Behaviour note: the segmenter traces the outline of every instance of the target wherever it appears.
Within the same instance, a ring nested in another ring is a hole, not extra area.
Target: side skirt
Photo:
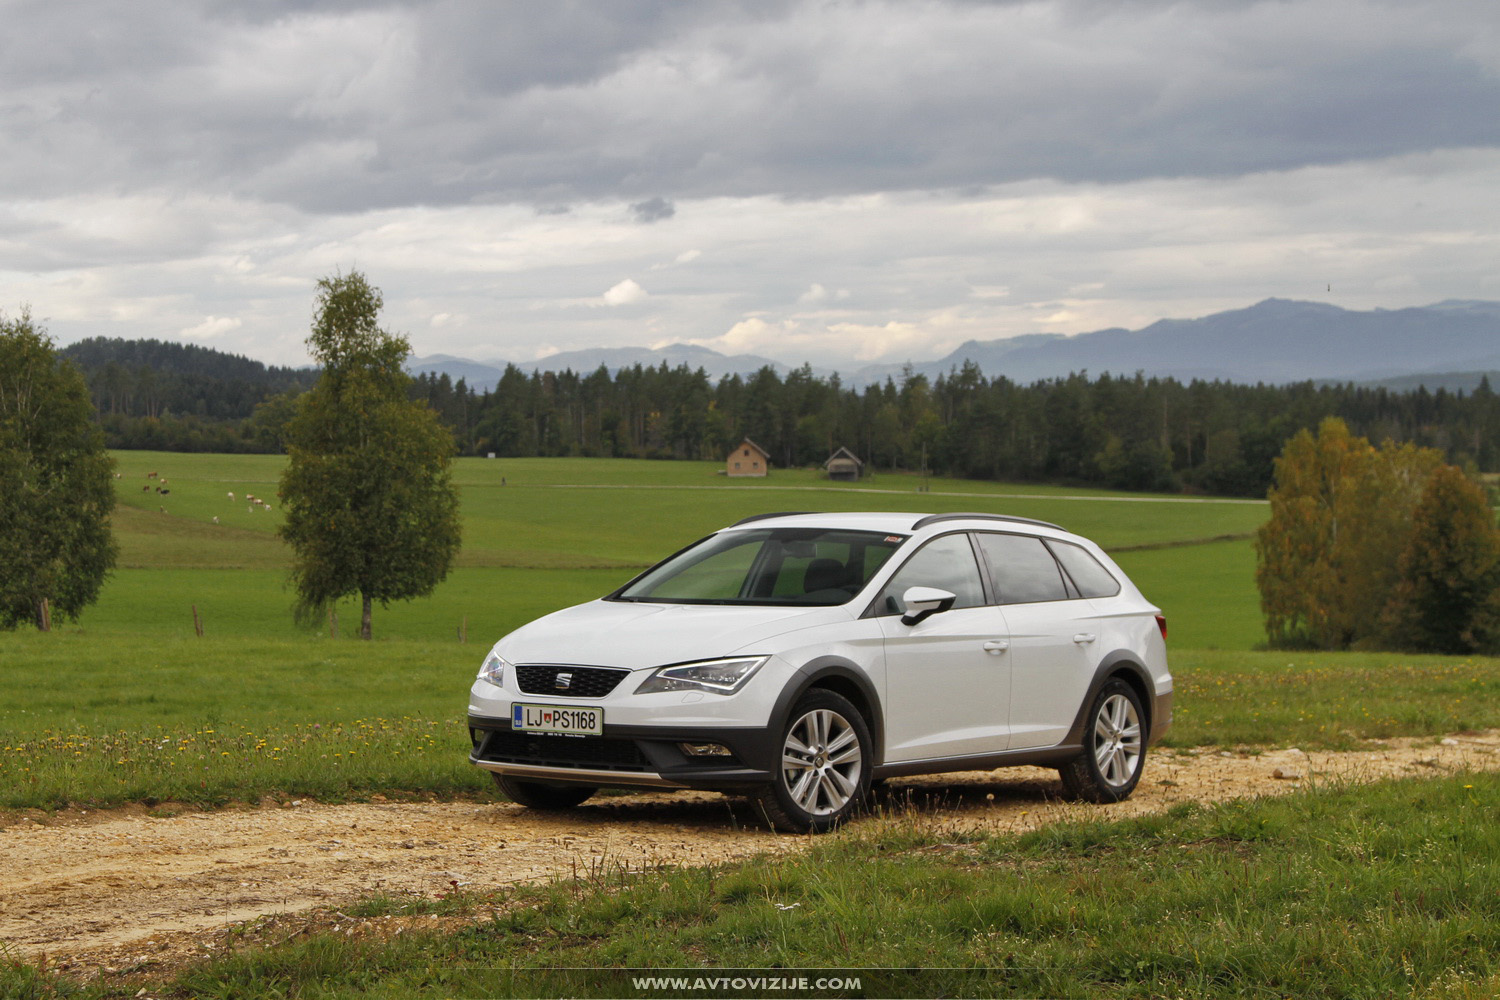
[[[1030,766],[1056,767],[1077,757],[1084,751],[1081,745],[1063,744],[1044,748],[1032,748],[988,754],[886,763],[874,768],[873,776],[880,778],[964,771],[981,771],[1013,766]]]

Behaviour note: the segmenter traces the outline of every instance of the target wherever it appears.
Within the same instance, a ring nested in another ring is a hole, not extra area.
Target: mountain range
[[[1422,375],[1450,388],[1477,385],[1480,372],[1500,370],[1500,301],[1449,300],[1422,307],[1357,311],[1322,303],[1271,298],[1249,307],[1192,319],[1164,319],[1137,330],[1116,328],[1069,336],[1041,333],[987,341],[969,341],[940,359],[876,365],[852,363],[837,368],[844,384],[857,387],[897,377],[908,367],[933,379],[972,361],[988,377],[1004,376],[1022,384],[1078,372],[1175,377],[1183,381],[1195,379],[1278,384],[1305,380],[1423,385]],[[784,362],[754,355],[725,355],[700,346],[680,344],[657,348],[612,348],[564,352],[536,361],[514,362],[522,370],[593,372],[602,365],[612,371],[635,365],[703,368],[712,379],[735,373],[747,375],[768,365],[784,375],[791,367]],[[493,389],[507,363],[435,355],[411,360],[410,371],[444,373],[479,390]],[[814,367],[815,374],[827,377],[836,369]]]

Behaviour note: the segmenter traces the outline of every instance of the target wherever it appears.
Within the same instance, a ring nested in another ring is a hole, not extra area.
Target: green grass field
[[[936,479],[921,493],[919,476],[884,475],[856,484],[832,483],[809,470],[785,470],[749,485],[717,475],[717,464],[595,459],[459,459],[453,475],[462,492],[464,543],[454,574],[429,598],[376,611],[376,637],[434,641],[456,636],[467,618],[470,641],[488,643],[540,613],[597,597],[672,551],[744,516],[778,510],[909,510],[921,513],[972,510],[1042,518],[1085,534],[1113,552],[1169,617],[1177,645],[1188,647],[1250,648],[1263,638],[1250,568],[1253,559],[1247,538],[1265,517],[1265,505],[1241,501],[1209,501]],[[283,460],[279,457],[120,452],[117,456],[121,507],[115,522],[121,549],[120,569],[78,625],[90,634],[192,635],[194,604],[211,635],[293,638],[305,633],[293,626],[285,583],[288,554],[274,533],[280,514],[245,502],[249,493],[276,505],[275,490]],[[167,480],[168,496],[154,492],[162,477]],[[352,601],[340,614],[351,620]]]
[[[729,485],[710,464],[598,460],[459,461],[467,547],[461,564],[433,597],[376,610],[376,643],[353,640],[354,606],[343,608],[336,639],[326,622],[310,630],[293,625],[276,510],[246,509],[246,492],[273,500],[280,458],[122,452],[118,525],[124,564],[80,622],[48,633],[0,633],[0,809],[172,799],[201,805],[287,794],[346,800],[381,792],[457,794],[485,793],[488,784],[465,762],[464,697],[483,654],[499,635],[542,614],[608,592],[650,561],[740,516],[776,509],[887,507],[924,511],[976,509],[1053,519],[1101,540],[1168,615],[1179,698],[1170,743],[1181,746],[1292,745],[1345,748],[1368,738],[1427,735],[1500,725],[1500,661],[1342,654],[1311,657],[1252,651],[1261,638],[1249,533],[1265,513],[1263,504],[1203,503],[937,480],[923,493],[916,477],[886,476],[857,485],[831,484],[808,471],[779,472],[765,482]],[[170,495],[140,490],[166,477]],[[194,636],[195,607],[205,636]]]
[[[353,604],[341,608],[339,632],[293,625],[277,511],[246,506],[246,492],[275,501],[279,457],[119,453],[121,565],[96,606],[51,633],[0,633],[0,810],[141,803],[162,809],[303,796],[332,801],[373,797],[493,795],[488,779],[466,763],[465,694],[485,650],[502,633],[553,609],[597,597],[669,551],[740,517],[773,510],[977,510],[1049,519],[1100,541],[1167,615],[1178,702],[1168,746],[1350,748],[1378,739],[1500,727],[1500,659],[1264,652],[1249,537],[1266,515],[1265,505],[1016,486],[891,476],[845,486],[796,469],[757,483],[729,483],[709,464],[595,460],[459,460],[466,546],[453,573],[431,598],[376,610],[374,643],[352,640]],[[818,841],[807,854],[726,867],[627,875],[599,871],[581,880],[430,900],[373,899],[348,910],[357,918],[437,910],[467,918],[468,930],[365,939],[313,933],[270,949],[251,943],[146,991],[161,996],[629,995],[622,981],[548,972],[577,966],[912,967],[955,971],[871,983],[880,995],[1048,995],[1089,997],[1392,996],[1468,1000],[1500,990],[1498,781],[1489,775],[1310,792],[1116,823],[1063,826],[1018,838],[928,830],[918,814],[899,813]],[[137,986],[89,985],[0,954],[0,996],[99,998],[136,995]]]

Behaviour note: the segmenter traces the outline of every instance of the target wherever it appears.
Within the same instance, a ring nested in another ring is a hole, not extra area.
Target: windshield
[[[752,605],[840,605],[852,600],[907,536],[821,528],[764,528],[724,532],[710,537],[657,565],[615,594],[610,599],[679,604]]]

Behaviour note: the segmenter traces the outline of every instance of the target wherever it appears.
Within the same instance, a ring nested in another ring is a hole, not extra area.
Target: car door
[[[1007,638],[1003,615],[988,601],[975,553],[967,534],[961,532],[937,537],[915,552],[896,572],[877,598],[874,610],[883,632],[886,667],[885,714],[885,761],[899,762],[997,752],[1006,749],[1008,741],[1009,662],[1004,653]],[[901,595],[914,586],[933,587],[956,594],[954,606],[913,625],[903,624]]]
[[[1100,629],[1095,609],[1080,594],[1045,543],[1034,535],[982,532],[975,536],[1009,630],[1011,682],[1009,711],[1010,749],[1052,746],[1062,741],[1071,727],[1092,680],[1098,660]]]

